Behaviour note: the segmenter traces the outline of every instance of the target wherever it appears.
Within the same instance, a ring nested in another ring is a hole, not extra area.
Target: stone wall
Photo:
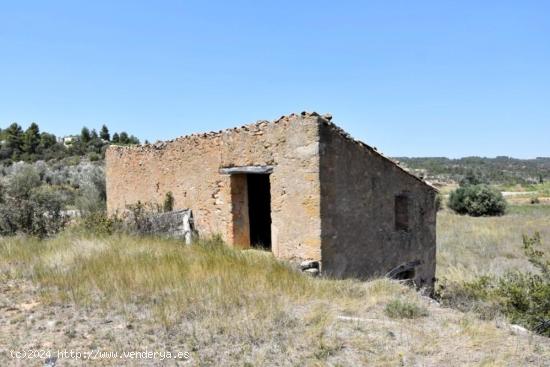
[[[364,278],[384,275],[401,264],[421,262],[416,268],[415,281],[418,285],[432,286],[435,274],[436,225],[435,191],[419,179],[405,172],[398,166],[369,147],[348,137],[331,123],[322,123],[320,129],[320,167],[321,189],[322,243],[322,272],[337,277],[347,277],[351,276]],[[405,195],[408,199],[408,231],[397,229],[395,223],[395,201],[397,195]]]
[[[330,117],[304,113],[300,115],[288,115],[270,123],[266,121],[213,133],[191,135],[163,143],[133,147],[110,146],[106,154],[107,196],[108,211],[112,214],[124,211],[127,205],[137,203],[161,203],[169,190],[175,198],[174,209],[192,209],[194,216],[195,227],[200,235],[221,234],[226,242],[235,246],[248,246],[250,241],[246,175],[239,173],[231,175],[223,174],[227,168],[257,166],[274,167],[270,175],[272,252],[279,258],[321,261],[322,272],[335,277],[370,277],[384,275],[402,265],[412,264],[416,266],[414,278],[418,285],[432,286],[435,270],[435,190],[368,146],[352,139],[330,122]],[[407,198],[407,212],[396,217],[396,200],[398,196]],[[395,220],[407,222],[404,230]]]
[[[167,142],[133,147],[111,146],[106,153],[107,197],[108,212],[112,214],[124,211],[127,205],[138,202],[161,203],[169,190],[175,198],[174,209],[190,208],[193,212],[196,228],[200,235],[220,234],[228,243],[239,246],[244,232],[234,227],[234,216],[243,210],[243,202],[232,203],[232,195],[243,189],[241,180],[234,176],[224,175],[219,172],[220,168],[263,165],[274,166],[270,179],[271,188],[272,252],[280,258],[320,260],[320,201],[318,139],[318,114],[285,116],[272,123],[266,121],[214,133],[192,135]]]

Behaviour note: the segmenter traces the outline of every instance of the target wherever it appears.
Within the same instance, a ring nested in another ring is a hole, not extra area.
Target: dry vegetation
[[[485,217],[477,218],[456,215],[447,210],[440,213],[438,217],[438,226],[437,230],[438,242],[437,275],[438,279],[446,279],[459,282],[472,279],[478,276],[487,274],[500,275],[511,269],[534,270],[526,257],[522,248],[522,234],[532,235],[536,232],[540,232],[545,253],[550,253],[550,206],[544,205],[510,205],[507,215],[499,217]]]
[[[14,364],[8,353],[10,349],[34,348],[117,351],[128,350],[156,350],[187,351],[191,353],[191,361],[169,361],[173,365],[223,365],[250,366],[273,365],[409,366],[474,365],[492,366],[547,365],[550,361],[550,346],[546,338],[530,335],[517,335],[502,321],[481,321],[473,314],[465,314],[444,308],[406,287],[388,280],[375,280],[370,282],[340,281],[310,278],[275,260],[270,254],[256,251],[233,251],[214,239],[188,248],[175,241],[122,236],[91,237],[81,234],[67,232],[54,239],[42,241],[21,237],[0,240],[0,365]],[[92,365],[171,365],[164,360],[94,360]],[[452,250],[443,245],[441,269],[453,269]],[[466,219],[443,214],[442,226]],[[82,365],[84,361],[64,360],[62,365]],[[41,365],[44,361],[31,361],[30,365]]]

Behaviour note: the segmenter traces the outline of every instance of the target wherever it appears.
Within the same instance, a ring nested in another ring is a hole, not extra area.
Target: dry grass
[[[442,308],[405,286],[388,280],[365,282],[309,278],[263,252],[233,250],[214,240],[187,247],[175,241],[124,236],[95,238],[67,233],[51,240],[42,241],[26,238],[0,239],[0,308],[10,312],[0,312],[0,365],[9,361],[4,348],[42,347],[116,350],[141,348],[190,351],[193,365],[282,365],[333,366],[370,365],[376,366],[413,365],[434,366],[447,365],[543,365],[550,360],[550,347],[545,338],[514,336],[508,329],[492,322],[481,322],[473,316]],[[387,306],[399,299],[417,305],[426,316],[414,320],[389,318],[386,314]],[[101,363],[120,365],[120,360]],[[128,365],[135,365],[136,361],[124,361]]]
[[[447,210],[440,213],[438,217],[437,240],[438,244],[437,265],[437,277],[459,281],[470,280],[479,275],[489,274],[500,275],[511,269],[533,270],[530,264],[525,257],[522,246],[522,234],[531,235],[537,231],[541,233],[544,250],[550,254],[550,206],[542,205],[511,205],[508,214],[501,217],[488,217],[476,218],[457,215]]]
[[[181,315],[197,317],[205,314],[209,317],[226,317],[249,309],[254,312],[277,311],[291,299],[296,302],[304,302],[312,296],[326,296],[331,295],[348,303],[365,295],[365,291],[354,282],[317,282],[293,270],[285,264],[274,260],[270,254],[256,251],[235,251],[216,240],[202,242],[194,246],[184,246],[176,241],[118,236],[97,240],[75,237],[67,234],[56,239],[44,242],[32,239],[22,238],[3,241],[1,268],[5,276],[25,275],[51,290],[56,290],[53,295],[65,301],[89,307],[99,302],[109,307],[117,307],[133,303],[150,306],[150,312],[159,317],[167,327],[178,321]],[[12,266],[23,262],[26,267]]]

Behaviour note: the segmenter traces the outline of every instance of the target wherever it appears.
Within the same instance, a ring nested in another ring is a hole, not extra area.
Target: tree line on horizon
[[[18,161],[33,162],[41,160],[45,161],[58,160],[70,157],[87,157],[92,161],[97,161],[103,159],[106,147],[111,144],[126,145],[139,144],[140,142],[138,138],[125,132],[115,132],[112,136],[108,128],[104,123],[99,131],[84,126],[78,134],[66,136],[59,139],[53,134],[46,132],[42,132],[37,124],[32,122],[25,131],[18,123],[13,123],[5,129],[0,128],[0,162],[4,165],[8,165]]]
[[[474,174],[485,183],[502,184],[533,184],[542,183],[550,180],[550,157],[541,157],[533,159],[520,159],[504,156],[500,156],[495,158],[477,157],[469,157],[454,159],[443,157],[396,157],[395,159],[418,175],[432,181],[445,180],[449,180],[459,182],[468,176]]]

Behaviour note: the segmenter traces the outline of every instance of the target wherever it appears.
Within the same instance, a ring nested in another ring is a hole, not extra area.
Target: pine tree
[[[128,144],[129,142],[129,138],[127,133],[123,131],[122,133],[121,131],[119,138],[119,142],[122,144]]]
[[[40,133],[39,126],[33,122],[27,129],[23,135],[22,140],[22,151],[30,155],[35,154],[40,143]]]
[[[89,129],[87,127],[83,127],[81,131],[81,137],[80,135],[81,140],[83,143],[87,143],[90,141],[91,137]]]
[[[5,130],[3,132],[5,136],[6,146],[9,151],[10,156],[17,159],[21,151],[23,132],[21,126],[16,123],[13,123]]]
[[[57,144],[56,136],[52,134],[45,132],[44,132],[40,134],[40,141],[39,145],[41,149],[48,149],[52,147],[56,144]]]
[[[100,138],[104,140],[105,141],[110,141],[110,136],[109,131],[106,125],[104,124],[101,129],[99,134]]]
[[[112,140],[113,143],[119,143],[120,139],[119,138],[119,134],[115,132],[113,135]]]

